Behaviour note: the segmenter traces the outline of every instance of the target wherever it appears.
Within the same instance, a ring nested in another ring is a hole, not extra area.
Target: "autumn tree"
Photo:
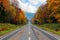
[[[60,0],[49,0],[47,1],[48,3],[48,8],[50,16],[51,17],[49,18],[54,17],[56,22],[56,19],[60,24]]]
[[[2,19],[1,22],[3,19],[3,22],[10,22],[10,20],[14,18],[16,16],[16,12],[14,6],[11,5],[9,1],[10,0],[0,0],[0,13],[1,17],[0,15],[1,18],[0,19]]]
[[[39,21],[36,23],[38,23],[42,24],[47,22],[48,14],[47,10],[48,12],[47,5],[47,4],[40,6],[37,11],[33,19],[36,21]]]
[[[33,19],[35,20],[38,19],[40,23],[58,23],[56,22],[60,23],[60,0],[47,0],[47,4],[40,6],[37,11]]]
[[[5,22],[6,21],[5,17],[6,19],[7,15],[5,11],[2,3],[0,3],[0,22]]]
[[[27,20],[27,18],[25,16],[24,11],[21,10],[18,6],[16,0],[15,1],[13,0],[15,2],[12,4],[8,1],[10,0],[0,0],[0,22],[7,22],[15,24],[25,24]]]

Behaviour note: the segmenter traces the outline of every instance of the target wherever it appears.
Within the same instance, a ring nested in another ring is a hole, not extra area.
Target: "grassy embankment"
[[[12,31],[17,29],[21,27],[20,25],[16,25],[7,23],[0,23],[0,36],[1,36]]]
[[[60,24],[54,23],[50,24],[46,24],[40,25],[37,26],[43,29],[51,32],[55,34],[60,35]]]

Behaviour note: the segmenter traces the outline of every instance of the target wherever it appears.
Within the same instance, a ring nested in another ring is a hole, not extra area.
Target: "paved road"
[[[48,33],[34,26],[33,27],[30,23],[24,26],[24,27],[17,30],[5,36],[0,38],[0,40],[58,40],[60,39],[54,36],[49,35]]]
[[[32,26],[33,29],[35,34],[38,38],[38,40],[60,40],[60,36],[54,34],[50,32],[46,31],[34,26]]]

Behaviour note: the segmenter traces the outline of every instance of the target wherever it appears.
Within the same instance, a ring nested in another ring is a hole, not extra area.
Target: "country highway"
[[[10,33],[4,36],[0,37],[0,40],[60,40],[60,36],[57,36],[53,34],[39,28],[35,26],[33,26],[29,21],[29,23],[21,28]]]

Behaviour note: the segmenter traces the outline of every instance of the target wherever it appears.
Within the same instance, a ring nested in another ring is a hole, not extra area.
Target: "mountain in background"
[[[35,14],[34,13],[26,12],[25,14],[28,20],[31,20],[34,16]]]

